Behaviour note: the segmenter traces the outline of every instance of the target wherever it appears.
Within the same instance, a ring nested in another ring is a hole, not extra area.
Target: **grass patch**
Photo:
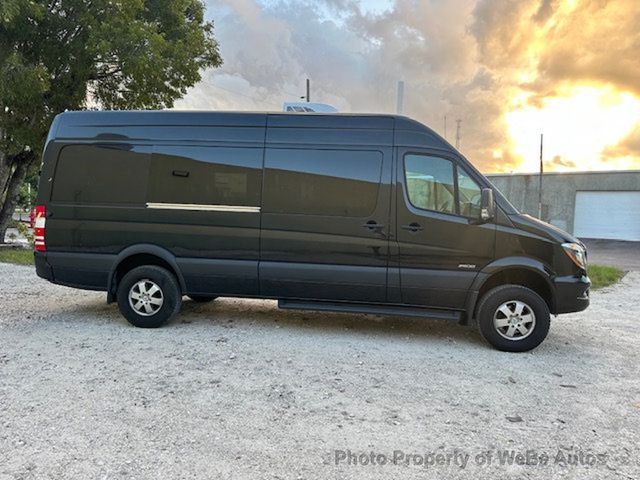
[[[617,283],[624,275],[624,271],[615,267],[599,265],[588,265],[588,275],[592,282],[592,289],[598,289]]]
[[[0,248],[0,262],[16,264],[21,265],[33,265],[34,263],[33,249],[15,248]]]

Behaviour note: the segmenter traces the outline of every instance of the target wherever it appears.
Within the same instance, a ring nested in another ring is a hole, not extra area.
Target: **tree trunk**
[[[0,153],[0,202],[2,202],[11,173],[12,161],[13,161],[12,157],[6,156],[2,153]]]
[[[19,189],[24,180],[30,162],[24,160],[17,163],[16,167],[9,179],[6,191],[6,195],[0,211],[0,243],[4,243],[7,229],[11,221],[16,205]]]

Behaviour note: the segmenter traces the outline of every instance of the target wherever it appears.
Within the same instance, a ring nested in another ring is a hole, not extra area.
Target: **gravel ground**
[[[37,278],[31,268],[0,264],[0,479],[56,478],[61,479],[134,478],[272,479],[497,478],[639,479],[640,475],[640,382],[638,364],[640,341],[637,299],[640,295],[640,272],[630,272],[619,285],[593,294],[592,307],[585,312],[563,316],[553,322],[549,338],[536,350],[526,354],[506,354],[488,348],[474,330],[445,322],[369,316],[278,311],[275,302],[223,299],[204,306],[185,301],[181,316],[162,330],[142,330],[129,327],[102,293],[84,292],[55,286]],[[548,454],[548,464],[510,464],[502,452],[534,452],[539,462]]]

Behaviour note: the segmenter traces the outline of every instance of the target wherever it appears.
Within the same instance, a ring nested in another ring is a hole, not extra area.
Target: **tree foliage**
[[[16,170],[24,177],[31,166],[36,163],[53,116],[62,111],[92,107],[111,109],[168,108],[200,79],[200,69],[219,66],[221,61],[211,22],[205,21],[203,0],[0,0],[0,168],[0,199],[3,207],[0,213],[0,234],[4,235],[3,218],[15,195],[9,195]],[[18,162],[27,162],[29,166],[19,169]]]

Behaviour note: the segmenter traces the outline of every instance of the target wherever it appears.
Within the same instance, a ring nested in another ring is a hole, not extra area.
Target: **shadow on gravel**
[[[338,335],[345,331],[359,335],[374,335],[392,338],[403,337],[411,337],[468,344],[485,345],[475,328],[462,326],[445,320],[436,320],[405,317],[323,312],[278,310],[276,301],[222,298],[207,304],[197,303],[185,298],[180,313],[167,325],[161,328],[163,332],[177,328],[204,327],[209,323],[213,327],[250,329],[253,325],[268,330],[272,329],[274,334],[289,333],[317,332]],[[63,307],[52,313],[47,321],[60,321],[91,325],[119,324],[126,329],[129,325],[119,312],[116,304],[107,305],[103,300],[92,300]]]
[[[474,344],[484,344],[475,328],[462,326],[450,321],[391,316],[382,316],[346,313],[282,310],[277,308],[277,301],[253,300],[242,300],[222,298],[208,304],[198,304],[187,299],[183,302],[182,311],[171,324],[213,322],[225,326],[235,325],[245,327],[258,324],[266,329],[274,328],[274,332],[302,330],[338,334],[347,331],[361,335],[371,335],[393,337],[405,337],[409,336],[436,339],[445,339],[450,341]]]

